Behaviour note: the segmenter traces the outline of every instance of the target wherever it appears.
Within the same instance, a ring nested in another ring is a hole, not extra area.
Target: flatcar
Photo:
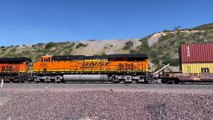
[[[197,82],[201,83],[202,82],[208,83],[209,82],[213,82],[213,43],[202,43],[198,44],[184,44],[180,45],[179,52],[179,63],[180,68],[179,72],[175,72],[169,73],[164,74],[161,78],[163,83],[179,83],[190,82],[192,83]]]
[[[33,65],[33,81],[38,82],[56,82],[79,81],[108,81],[116,83],[117,82],[132,82],[134,81],[138,83],[141,82],[148,82],[148,79],[150,75],[148,71],[148,56],[145,54],[111,54],[113,55],[91,56],[76,55],[68,56],[42,56],[40,60],[35,62]]]
[[[28,73],[27,75],[28,69],[28,63],[31,62],[31,59],[27,58],[0,58],[0,79],[3,79],[8,82],[11,81],[17,82],[21,81],[23,82],[27,80],[28,78]]]

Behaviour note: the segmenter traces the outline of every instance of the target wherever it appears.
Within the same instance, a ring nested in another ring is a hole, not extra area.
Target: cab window
[[[51,58],[49,57],[47,58],[41,58],[41,62],[50,62],[51,60]]]

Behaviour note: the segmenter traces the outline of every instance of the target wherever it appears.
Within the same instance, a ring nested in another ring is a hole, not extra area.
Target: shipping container
[[[213,43],[207,43],[203,44],[182,44],[180,47],[180,61],[181,65],[183,63],[213,63]]]
[[[213,63],[183,63],[181,67],[182,67],[182,73],[186,74],[193,73],[213,73]]]

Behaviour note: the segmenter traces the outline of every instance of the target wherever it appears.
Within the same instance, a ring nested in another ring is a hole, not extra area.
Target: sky
[[[162,31],[166,29],[171,30],[178,26],[182,28],[189,28],[198,26],[204,24],[213,22],[213,0],[0,0],[0,46],[21,45],[28,45],[40,43],[72,41],[89,40],[104,40],[119,39],[138,38],[142,38],[153,33]]]

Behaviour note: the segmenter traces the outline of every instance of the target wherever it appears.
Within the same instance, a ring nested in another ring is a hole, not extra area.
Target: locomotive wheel
[[[118,80],[112,79],[112,83],[120,83],[120,80]]]
[[[55,81],[54,83],[59,84],[57,83],[61,83],[61,81]]]
[[[120,80],[117,78],[116,80],[116,76],[112,76],[111,78],[111,82],[114,83],[120,83]]]

